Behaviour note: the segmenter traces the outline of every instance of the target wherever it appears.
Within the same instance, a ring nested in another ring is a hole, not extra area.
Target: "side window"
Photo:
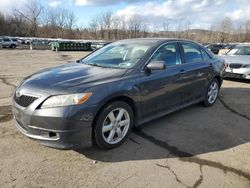
[[[194,63],[203,61],[202,55],[200,50],[198,46],[196,46],[193,44],[186,43],[182,43],[183,51],[184,49],[184,54],[185,62],[188,63]]]
[[[202,48],[201,50],[203,58],[204,62],[205,60],[206,62],[211,60],[212,58],[207,54],[209,53],[205,52]]]
[[[177,44],[175,43],[169,43],[171,44],[166,44],[159,48],[155,53],[152,58],[152,60],[154,60],[165,61],[163,62],[167,65],[165,66],[171,66],[181,64],[180,56]]]

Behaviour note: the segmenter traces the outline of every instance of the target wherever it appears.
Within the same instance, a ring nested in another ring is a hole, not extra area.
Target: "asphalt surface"
[[[120,147],[112,150],[104,151],[93,147],[80,150],[57,150],[43,146],[19,133],[13,125],[11,110],[11,95],[15,87],[24,77],[44,68],[56,66],[66,63],[70,60],[77,59],[87,54],[86,52],[64,52],[17,50],[0,50],[0,179],[0,187],[171,187],[176,188],[181,187],[188,188],[205,187],[250,188],[250,82],[235,80],[224,80],[219,99],[213,107],[206,108],[199,104],[184,109],[148,123],[133,131],[128,140]]]

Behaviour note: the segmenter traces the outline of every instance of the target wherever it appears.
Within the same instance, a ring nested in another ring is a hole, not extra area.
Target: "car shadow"
[[[116,162],[140,160],[161,159],[166,158],[185,157],[189,157],[212,152],[217,152],[229,149],[250,142],[250,117],[237,111],[237,109],[230,109],[235,104],[227,103],[227,100],[232,96],[228,95],[223,97],[223,93],[235,92],[235,88],[222,88],[221,96],[220,97],[214,106],[207,108],[200,104],[193,105],[184,109],[147,123],[133,130],[130,136],[120,147],[110,150],[101,150],[96,147],[86,148],[87,149],[75,150],[79,153],[82,154],[91,159],[106,162]],[[237,88],[239,93],[249,92],[250,89],[246,88]],[[249,112],[250,106],[248,106],[249,108],[244,110]]]

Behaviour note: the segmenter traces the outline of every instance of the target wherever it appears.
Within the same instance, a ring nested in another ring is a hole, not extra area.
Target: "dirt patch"
[[[7,105],[9,106],[0,106],[0,123],[2,122],[6,122],[12,120],[13,116],[12,113],[12,109],[11,105]]]

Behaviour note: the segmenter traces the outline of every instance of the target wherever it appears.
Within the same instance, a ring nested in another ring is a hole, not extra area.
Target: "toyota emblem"
[[[21,93],[19,88],[16,92],[16,97],[19,97],[17,98],[21,97]]]

